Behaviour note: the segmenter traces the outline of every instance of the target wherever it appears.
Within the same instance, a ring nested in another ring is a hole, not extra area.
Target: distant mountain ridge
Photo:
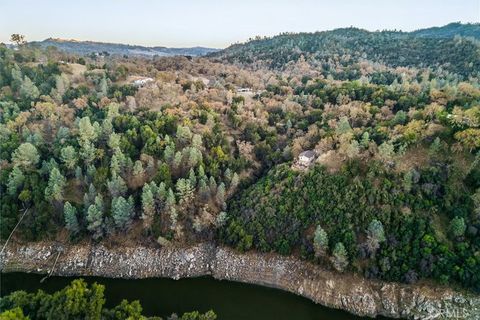
[[[410,33],[417,37],[440,38],[452,38],[456,36],[469,37],[480,39],[480,23],[471,23],[463,24],[459,22],[455,22],[439,27],[434,27],[416,30]]]
[[[348,66],[363,61],[369,61],[382,64],[391,67],[403,67],[426,68],[445,71],[465,78],[478,75],[480,68],[480,24],[470,24],[452,23],[444,26],[418,30],[412,32],[396,31],[370,31],[352,27],[312,33],[285,33],[271,37],[258,37],[245,43],[234,44],[223,50],[209,54],[211,58],[230,63],[245,65],[266,67],[270,69],[282,70],[288,65],[299,60],[302,56],[308,61],[316,65],[336,69],[339,65]]]
[[[161,46],[149,47],[137,45],[133,45],[90,41],[84,41],[50,38],[49,38],[42,41],[29,42],[29,45],[39,46],[43,48],[52,46],[56,47],[60,50],[70,53],[85,55],[96,53],[108,52],[111,55],[144,56],[144,57],[163,56],[176,56],[180,55],[195,56],[203,56],[221,50],[219,49],[203,47],[179,48],[170,48]]]

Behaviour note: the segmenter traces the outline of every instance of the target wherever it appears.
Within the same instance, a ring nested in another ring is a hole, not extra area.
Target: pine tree
[[[202,146],[203,145],[202,136],[198,134],[194,134],[192,140],[192,147],[197,148],[195,149],[200,149]]]
[[[112,210],[112,214],[116,227],[121,229],[125,229],[131,222],[134,215],[134,207],[133,198],[130,196],[127,200],[121,196],[112,199],[112,203],[111,206]]]
[[[352,131],[352,129],[350,125],[347,117],[342,117],[338,123],[336,130],[337,135],[341,135]]]
[[[85,164],[89,165],[90,164],[96,159],[97,155],[97,150],[94,145],[90,142],[85,142],[87,143],[82,144],[79,153],[81,158],[84,160]]]
[[[374,254],[379,248],[381,243],[385,241],[386,240],[384,232],[383,224],[379,221],[375,219],[374,218],[369,225],[367,232],[367,239],[366,243],[367,249],[369,253]]]
[[[225,225],[227,220],[227,216],[226,212],[222,211],[217,215],[215,222],[216,227],[219,228]]]
[[[180,169],[180,167],[182,163],[182,153],[180,152],[176,152],[174,158],[173,163],[173,167],[176,169]]]
[[[20,91],[19,92],[22,99],[27,100],[33,100],[39,97],[40,93],[38,89],[29,77],[25,76],[23,81],[20,87]]]
[[[460,237],[464,235],[466,230],[466,226],[465,221],[463,217],[461,217],[457,216],[453,218],[450,223],[450,230],[453,236],[456,237]]]
[[[314,244],[315,256],[319,257],[320,256],[325,255],[328,249],[328,245],[329,241],[327,233],[322,229],[320,225],[318,225],[315,231],[314,236]]]
[[[83,178],[82,171],[82,170],[80,166],[76,166],[75,173],[75,178],[79,180],[81,180]]]
[[[77,155],[75,149],[71,146],[67,146],[61,149],[61,158],[66,168],[73,170],[75,168],[77,161]]]
[[[179,198],[179,204],[182,205],[189,205],[193,199],[194,197],[194,189],[189,180],[181,178],[177,180],[176,187],[176,193]]]
[[[78,220],[76,214],[77,211],[75,207],[74,207],[67,201],[64,205],[64,216],[66,228],[70,231],[75,234],[79,232],[79,225]]]
[[[197,164],[202,162],[203,158],[202,154],[200,150],[194,147],[191,147],[186,149],[188,158],[188,164],[190,167],[194,167],[198,165]]]
[[[361,143],[360,143],[363,148],[368,148],[370,140],[369,134],[366,130],[362,135],[361,139]]]
[[[184,126],[178,125],[177,127],[176,136],[179,141],[184,144],[189,143],[192,138],[192,134],[190,129],[188,126]]]
[[[236,189],[239,183],[239,177],[237,173],[234,173],[232,177],[232,179],[230,185],[230,190],[233,191]]]
[[[164,160],[168,163],[172,164],[173,160],[174,160],[175,152],[175,146],[172,144],[170,144],[166,146],[164,152]]]
[[[224,173],[224,176],[227,182],[231,182],[232,177],[232,173],[230,169],[231,168],[227,168]]]
[[[144,172],[144,170],[143,165],[141,161],[137,160],[138,161],[135,161],[133,169],[133,175],[138,177],[139,176],[143,176]]]
[[[11,172],[10,171],[9,178],[7,184],[7,189],[9,194],[13,196],[17,194],[17,192],[18,188],[22,186],[24,182],[25,178],[25,177],[23,173],[18,166],[15,166]]]
[[[108,86],[107,81],[105,77],[103,77],[100,81],[98,85],[98,92],[100,97],[106,97],[108,92]]]
[[[217,184],[215,178],[212,176],[210,176],[209,181],[210,192],[213,194],[215,194],[217,190]]]
[[[86,144],[94,141],[97,137],[97,133],[94,126],[92,125],[89,116],[81,118],[78,124],[79,144],[82,146]]]
[[[175,195],[174,194],[172,189],[170,188],[169,188],[166,200],[166,203],[168,207],[173,207],[176,203]]]
[[[210,190],[207,184],[206,178],[203,178],[199,180],[199,193],[202,200],[202,201],[206,201],[209,199],[210,191]]]
[[[345,269],[348,265],[348,255],[343,243],[339,242],[335,245],[335,247],[333,251],[332,263],[336,270],[341,272],[345,270]]]
[[[87,229],[93,233],[93,239],[97,239],[103,236],[103,198],[98,194],[95,198],[95,202],[88,207],[87,214],[87,220],[88,224]]]
[[[142,193],[142,218],[144,222],[144,228],[147,229],[151,226],[155,212],[155,201],[154,194],[156,190],[155,189],[157,188],[152,188],[150,184],[146,183],[143,188]]]
[[[197,183],[197,179],[194,171],[193,168],[190,168],[189,174],[189,178],[190,184],[194,187],[195,187]]]
[[[20,166],[21,168],[29,170],[35,168],[39,161],[40,157],[36,148],[33,144],[26,142],[28,143],[23,143],[13,152],[12,157],[12,162],[14,166]]]
[[[387,162],[390,161],[395,153],[393,144],[392,144],[389,142],[383,142],[378,148],[379,155],[381,159],[383,162]]]
[[[156,197],[161,201],[165,201],[167,197],[168,194],[166,188],[166,184],[162,181],[159,185],[157,189],[157,193]]]
[[[54,167],[51,172],[47,187],[46,186],[45,193],[45,198],[49,200],[61,201],[63,198],[63,190],[66,184],[66,179],[61,173],[57,167]]]
[[[222,206],[225,201],[225,184],[222,182],[221,182],[217,189],[216,198],[218,204]]]
[[[197,174],[200,179],[205,177],[205,173],[203,165],[200,165],[197,170]]]
[[[379,220],[373,219],[369,225],[368,230],[368,235],[373,237],[377,239],[379,243],[380,242],[384,242],[386,240],[384,230],[383,225]]]
[[[125,194],[127,190],[127,187],[125,182],[121,176],[119,175],[112,175],[112,177],[109,182],[108,180],[107,183],[107,187],[112,197],[117,197]]]
[[[118,134],[114,132],[112,132],[109,137],[108,141],[108,145],[112,151],[113,150],[115,152],[120,150],[120,144],[121,136]]]

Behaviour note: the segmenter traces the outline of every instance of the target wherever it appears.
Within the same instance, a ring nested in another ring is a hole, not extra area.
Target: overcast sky
[[[354,26],[370,30],[397,29],[408,31],[431,26],[440,26],[454,21],[469,22],[480,22],[480,0],[316,0],[188,0],[10,0],[0,0],[0,42],[8,42],[11,33],[20,33],[26,35],[27,40],[42,40],[49,37],[135,44],[151,46],[159,45],[172,47],[203,46],[222,48],[232,43],[245,40],[256,35],[273,35],[283,32],[309,32],[334,29],[340,27]]]

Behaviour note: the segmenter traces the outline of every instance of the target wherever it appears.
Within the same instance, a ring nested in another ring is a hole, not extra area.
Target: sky
[[[434,26],[440,26],[454,21],[469,22],[480,22],[480,0],[316,0],[173,0],[169,1],[159,0],[0,0],[0,42],[9,42],[9,38],[12,33],[25,34],[27,41],[42,40],[50,37],[57,38],[133,44],[152,46],[185,47],[200,46],[222,48],[236,42],[243,42],[256,35],[270,36],[285,32],[312,32],[352,26],[372,30],[394,29],[408,31]]]

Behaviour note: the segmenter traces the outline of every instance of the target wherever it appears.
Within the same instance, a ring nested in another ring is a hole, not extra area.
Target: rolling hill
[[[181,48],[169,48],[160,46],[152,47],[148,47],[137,45],[133,45],[87,41],[66,40],[62,39],[49,38],[43,41],[29,42],[30,45],[38,46],[45,48],[52,46],[57,47],[59,50],[74,54],[87,55],[93,53],[102,53],[107,52],[111,55],[144,56],[144,57],[163,56],[177,56],[181,55],[192,56],[201,56],[218,51],[218,49],[201,47]]]
[[[210,54],[212,58],[216,58],[224,62],[255,66],[266,67],[270,69],[281,70],[289,63],[298,61],[302,56],[311,64],[324,68],[336,68],[344,66],[351,66],[361,61],[384,64],[389,67],[406,67],[435,69],[439,73],[450,73],[465,78],[477,75],[480,68],[480,45],[476,39],[480,39],[480,28],[478,24],[464,24],[454,23],[441,27],[419,30],[413,32],[391,31],[381,31],[371,32],[356,28],[347,28],[311,33],[287,33],[268,38],[257,38],[246,43],[232,45],[224,50]]]

